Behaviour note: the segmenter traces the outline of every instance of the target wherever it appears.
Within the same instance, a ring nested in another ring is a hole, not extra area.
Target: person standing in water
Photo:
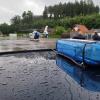
[[[39,40],[40,34],[38,31],[33,31],[34,39],[35,40]]]
[[[100,41],[100,36],[99,36],[97,31],[95,31],[95,32],[92,38],[94,39],[92,40],[96,40]]]
[[[48,26],[46,26],[44,30],[45,37],[48,38]]]

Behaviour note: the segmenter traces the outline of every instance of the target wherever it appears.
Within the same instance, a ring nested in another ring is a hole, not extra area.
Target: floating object
[[[70,39],[60,39],[62,40],[58,40],[56,44],[56,49],[58,54],[62,55],[71,59],[80,64],[84,64],[94,66],[94,65],[99,66],[100,64],[100,42],[86,40]]]

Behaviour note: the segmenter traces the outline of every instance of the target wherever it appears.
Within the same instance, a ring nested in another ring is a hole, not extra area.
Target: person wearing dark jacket
[[[95,33],[92,38],[94,39],[92,40],[100,40],[100,37],[96,31]]]
[[[37,31],[33,31],[34,40],[39,40],[40,36],[40,33]]]

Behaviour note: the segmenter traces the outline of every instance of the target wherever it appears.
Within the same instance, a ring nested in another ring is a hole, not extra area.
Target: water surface
[[[38,53],[34,52],[36,53],[25,53],[13,54],[2,56],[0,56],[0,100],[100,100],[100,88],[98,87],[100,82],[100,78],[99,75],[100,73],[96,74],[94,72],[94,75],[90,73],[90,74],[87,73],[80,69],[76,66],[74,66],[66,61],[66,60],[59,57],[56,57],[55,53],[51,52],[42,52]],[[97,75],[97,77],[93,76],[95,75]],[[96,87],[97,85],[97,89]]]

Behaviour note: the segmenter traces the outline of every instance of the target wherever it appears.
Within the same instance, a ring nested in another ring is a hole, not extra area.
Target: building
[[[89,31],[88,28],[84,25],[75,25],[73,29],[73,31],[77,32],[81,34],[89,33],[87,32]]]
[[[86,37],[86,39],[92,39],[93,33],[96,31],[94,30],[89,30],[85,25],[77,24],[73,27],[71,34],[70,32],[70,37],[72,38],[78,35],[79,34],[80,34]]]

